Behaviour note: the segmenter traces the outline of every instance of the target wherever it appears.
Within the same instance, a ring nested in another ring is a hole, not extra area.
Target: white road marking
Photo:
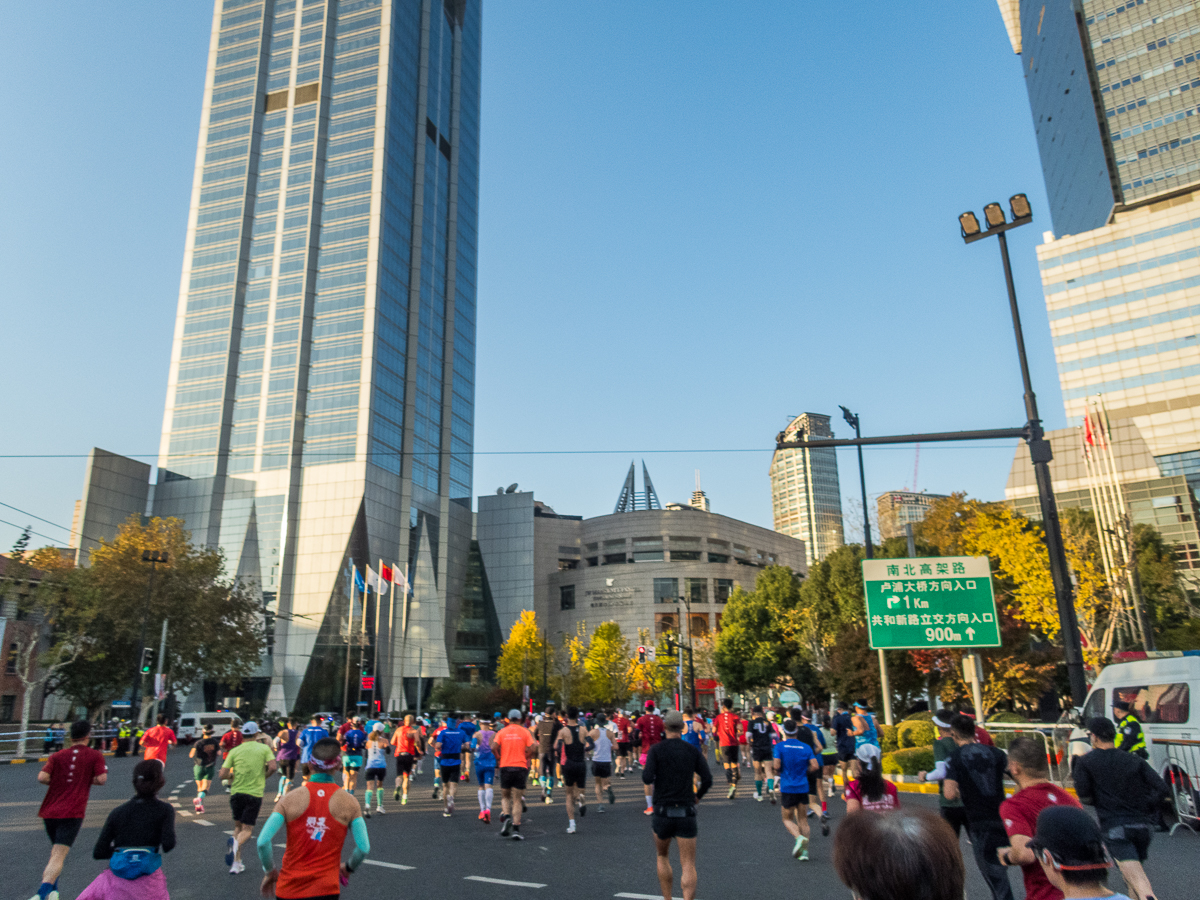
[[[371,865],[406,871],[415,869],[415,867],[387,862],[367,859],[361,864],[367,865]]]
[[[547,886],[546,884],[517,881],[493,878],[481,876],[467,876],[463,879],[493,884],[532,888],[543,888]]]
[[[652,894],[629,893],[622,892],[613,895],[617,898],[625,898],[625,900],[661,900],[661,894]],[[673,898],[673,900],[682,900],[682,898]]]
[[[208,826],[213,826],[216,824],[209,821],[202,819],[195,819],[194,822],[201,825]]]
[[[177,811],[178,815],[186,817],[190,817],[194,815],[194,812],[186,811],[181,809]]]

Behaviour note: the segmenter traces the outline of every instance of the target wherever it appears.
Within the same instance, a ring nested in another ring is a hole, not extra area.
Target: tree
[[[581,706],[588,702],[590,691],[590,680],[585,664],[588,649],[584,639],[586,635],[585,627],[581,622],[575,635],[563,633],[563,641],[554,654],[555,689],[564,708],[569,705]]]
[[[675,662],[668,648],[669,636],[664,634],[657,642],[653,641],[647,629],[638,629],[638,646],[649,648],[654,647],[654,654],[647,653],[645,662],[639,662],[636,656],[630,655],[630,682],[632,690],[643,699],[657,699],[663,694],[669,691],[675,679]]]
[[[111,687],[107,700],[119,695],[120,687],[134,672],[138,644],[144,632],[149,646],[155,645],[165,619],[168,623],[166,658],[161,661],[167,691],[186,689],[203,679],[236,684],[256,668],[266,647],[263,617],[255,586],[225,577],[223,554],[218,550],[193,545],[180,519],[155,517],[143,526],[138,516],[131,516],[119,529],[113,541],[104,541],[91,552],[89,568],[77,570],[70,590],[92,614],[93,653],[81,659],[78,667],[64,667],[64,688],[85,694],[80,685],[100,667]],[[142,557],[145,550],[166,550],[169,562],[159,564],[150,591],[151,567]]]
[[[754,592],[746,592],[739,585],[730,596],[722,616],[722,630],[714,642],[713,661],[727,690],[740,693],[792,686],[794,671],[802,661],[800,654],[801,641],[812,624],[800,608],[801,594],[800,580],[790,568],[783,566],[769,566],[757,575]]]
[[[630,642],[624,636],[618,623],[611,621],[599,624],[592,633],[584,663],[586,671],[590,679],[591,693],[594,700],[601,705],[620,707],[629,699],[632,687],[630,676],[632,653]]]
[[[501,648],[501,652],[497,662],[496,677],[500,686],[521,695],[526,685],[542,685],[543,654],[546,654],[547,666],[553,659],[553,650],[544,643],[542,631],[532,610],[524,610],[514,623],[507,638]]]

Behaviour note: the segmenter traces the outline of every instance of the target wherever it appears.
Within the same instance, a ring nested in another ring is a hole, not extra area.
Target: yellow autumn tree
[[[520,693],[524,685],[530,685],[532,694],[542,687],[543,671],[552,670],[554,655],[554,648],[545,644],[542,631],[532,610],[522,612],[511,628],[509,636],[502,645],[496,672],[497,680],[501,687]]]

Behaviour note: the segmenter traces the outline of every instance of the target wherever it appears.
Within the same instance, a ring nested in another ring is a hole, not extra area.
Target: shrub
[[[900,749],[926,747],[931,746],[936,738],[935,730],[931,722],[910,719],[902,722],[897,726],[897,733],[898,745]]]
[[[923,721],[930,722],[935,714],[933,711],[925,710],[905,717],[904,721]]]
[[[894,751],[883,755],[882,760],[882,767],[885,774],[914,776],[921,771],[928,771],[934,768],[933,747],[917,747]]]
[[[877,723],[877,729],[879,733],[881,750],[885,753],[891,752],[899,749],[897,731],[897,727]]]
[[[1015,712],[1002,711],[989,716],[987,721],[993,721],[999,723],[1024,723],[1029,720]]]

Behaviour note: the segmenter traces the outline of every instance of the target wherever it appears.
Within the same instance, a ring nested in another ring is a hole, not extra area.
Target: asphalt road
[[[461,791],[456,815],[443,819],[440,802],[432,801],[428,765],[406,807],[385,799],[386,815],[369,820],[372,854],[342,891],[348,900],[357,897],[453,895],[459,900],[518,900],[568,896],[576,900],[659,897],[649,823],[642,810],[640,778],[616,779],[617,804],[599,815],[593,798],[576,834],[566,835],[566,813],[558,790],[553,807],[530,801],[523,844],[498,838],[498,824],[488,827],[478,822],[475,785]],[[795,895],[800,884],[806,897],[846,897],[848,892],[835,877],[831,864],[832,839],[815,834],[807,864],[790,858],[791,841],[780,822],[778,807],[752,801],[745,776],[737,800],[726,801],[720,772],[712,794],[701,803],[698,850],[699,900],[738,896],[786,898]],[[230,822],[227,794],[210,795],[204,817],[190,815],[194,786],[186,751],[172,750],[164,799],[179,787],[178,847],[163,859],[173,900],[249,899],[259,897],[260,867],[252,851],[245,856],[247,872],[231,877],[222,859]],[[7,896],[24,899],[34,894],[50,847],[36,814],[44,789],[36,783],[37,764],[0,766],[0,825],[5,853],[0,856],[0,876]],[[108,812],[133,794],[130,782],[133,760],[110,759],[110,783],[93,791],[86,821],[59,884],[63,900],[74,898],[104,866],[89,853]],[[1200,837],[1180,829],[1174,836],[1156,835],[1147,869],[1161,900],[1191,896],[1200,879]],[[969,900],[990,898],[964,839]],[[937,798],[902,793],[902,803],[935,806]],[[840,799],[830,803],[835,828],[845,809]],[[1019,873],[1010,874],[1017,899],[1024,897]],[[1122,890],[1119,875],[1113,876],[1112,888]]]

